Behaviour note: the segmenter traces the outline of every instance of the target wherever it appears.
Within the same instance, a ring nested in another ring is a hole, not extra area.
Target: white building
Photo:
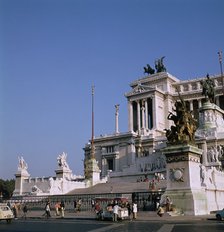
[[[184,81],[182,81],[166,72],[160,72],[142,78],[135,81],[130,84],[131,90],[126,95],[128,106],[128,131],[125,133],[119,133],[118,122],[118,107],[116,104],[115,122],[116,122],[114,134],[97,137],[94,138],[95,156],[98,163],[102,178],[109,174],[109,183],[128,182],[134,182],[142,180],[146,180],[153,183],[159,179],[164,179],[162,189],[169,189],[170,194],[178,189],[176,182],[181,181],[186,183],[181,183],[182,189],[188,185],[190,191],[203,190],[202,196],[207,199],[201,211],[200,206],[201,202],[193,203],[198,206],[186,210],[188,213],[201,214],[224,207],[224,203],[222,199],[224,196],[224,113],[224,81],[222,76],[213,76],[209,78],[215,82],[215,104],[206,104],[206,100],[204,95],[202,95],[202,82],[206,77]],[[192,112],[198,123],[198,128],[195,135],[196,146],[199,150],[197,159],[189,158],[188,163],[184,163],[182,169],[173,168],[167,162],[167,158],[164,154],[163,150],[167,147],[167,140],[164,129],[168,129],[173,125],[173,121],[167,118],[170,112],[174,113],[174,103],[180,99],[179,94],[184,100],[188,110]],[[87,143],[84,148],[85,154],[85,160],[89,159],[91,151],[91,144]],[[182,177],[184,170],[190,168],[187,172],[191,176],[186,176],[184,181]],[[189,198],[194,199],[196,192]],[[193,181],[194,172],[197,177]],[[171,179],[171,170],[174,171]],[[166,170],[168,165],[170,170]]]
[[[94,193],[119,191],[132,193],[140,189],[146,192],[150,190],[156,191],[160,188],[171,196],[178,207],[187,214],[206,214],[213,210],[224,208],[224,94],[224,78],[220,76],[211,76],[215,84],[215,104],[207,102],[202,92],[202,78],[182,81],[166,72],[161,72],[138,79],[130,84],[131,90],[126,95],[128,106],[128,131],[124,133],[119,133],[119,105],[115,105],[115,132],[110,135],[96,137],[84,146],[85,157],[84,164],[86,178],[73,175],[66,161],[66,154],[58,155],[58,166],[56,170],[56,176],[49,178],[31,178],[28,172],[28,167],[21,156],[16,176],[14,196],[21,196],[32,195],[43,196],[63,194],[91,193],[90,187],[101,183],[101,185],[92,189]],[[167,120],[170,112],[175,113],[174,103],[180,100],[180,96],[184,99],[187,109],[192,112],[198,123],[198,128],[195,134],[195,147],[186,147],[181,155],[181,146],[168,147],[165,129],[169,129],[173,124],[173,120]],[[149,182],[143,185],[138,182]],[[182,195],[188,196],[183,199]],[[95,144],[92,150],[91,145]]]
[[[165,72],[154,74],[130,83],[131,91],[125,94],[128,104],[128,132],[124,133],[115,132],[114,134],[97,137],[94,139],[95,149],[95,155],[98,162],[102,178],[110,172],[111,181],[116,181],[115,179],[122,177],[134,181],[146,174],[153,177],[155,173],[165,173],[166,169],[166,163],[160,149],[166,146],[166,138],[164,129],[169,129],[173,122],[167,119],[168,114],[173,111],[174,103],[179,99],[177,89],[179,89],[181,95],[184,99],[189,110],[194,112],[195,117],[199,119],[199,109],[206,98],[202,94],[202,89],[200,81],[205,78],[194,79],[186,81],[181,81],[170,74]],[[223,81],[220,75],[212,77],[216,85],[216,104],[222,109],[224,109]],[[87,143],[84,149],[85,153],[85,158],[89,157],[91,148],[91,144]],[[216,144],[224,145],[224,135],[222,129]],[[200,137],[198,136],[196,140],[200,148]],[[208,148],[210,146],[211,141],[207,141]],[[115,116],[118,117],[118,112]]]

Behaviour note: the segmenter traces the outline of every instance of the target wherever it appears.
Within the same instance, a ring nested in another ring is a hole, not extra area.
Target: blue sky
[[[22,155],[28,164],[31,176],[52,176],[57,166],[56,157],[64,151],[68,154],[67,160],[74,174],[83,174],[83,161],[84,155],[83,148],[91,137],[91,85],[95,84],[95,135],[106,134],[112,134],[115,129],[115,104],[120,104],[119,121],[121,132],[127,132],[127,103],[124,93],[130,91],[129,83],[143,77],[143,67],[148,63],[153,66],[155,59],[166,56],[164,62],[168,72],[180,79],[190,79],[204,76],[208,73],[214,75],[220,73],[217,51],[224,50],[224,1],[218,0],[120,0],[0,0],[0,179],[14,178],[18,163],[18,156]]]

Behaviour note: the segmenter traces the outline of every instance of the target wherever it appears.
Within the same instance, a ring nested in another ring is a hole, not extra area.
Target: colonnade
[[[128,124],[129,122],[128,128],[129,126],[129,131],[134,131],[137,129],[138,132],[139,132],[143,129],[149,130],[156,126],[156,112],[155,108],[156,102],[156,98],[154,97],[150,98],[147,98],[130,101],[129,99],[128,105],[129,119]],[[152,102],[152,104],[149,104],[149,102]],[[152,121],[152,126],[150,122]],[[137,128],[136,127],[135,125],[137,125]]]
[[[154,96],[150,96],[152,97],[133,100],[129,99],[128,104],[128,111],[129,115],[128,126],[129,131],[132,131],[139,132],[143,130],[149,130],[157,128],[158,123],[158,113],[156,110],[157,102],[157,98]],[[200,99],[194,99],[186,100],[188,103],[189,110],[192,111],[196,112],[201,106],[202,108],[203,101],[206,99],[202,98],[198,98]],[[216,105],[220,106],[219,97],[216,97]],[[168,115],[168,112],[164,112],[164,114]]]

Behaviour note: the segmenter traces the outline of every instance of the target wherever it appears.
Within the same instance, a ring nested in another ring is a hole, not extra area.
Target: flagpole
[[[91,143],[91,159],[95,158],[94,143],[94,90],[95,86],[93,84],[92,87],[92,128]]]

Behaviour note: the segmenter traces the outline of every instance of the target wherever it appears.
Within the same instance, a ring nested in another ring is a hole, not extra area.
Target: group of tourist
[[[128,211],[128,216],[129,220],[133,220],[137,219],[137,215],[138,209],[137,203],[134,199],[131,204],[129,201],[122,202],[115,200],[114,201],[108,204],[106,208],[107,211],[110,212],[114,222],[118,221],[119,218],[122,217],[120,212],[124,209]],[[12,205],[7,205],[11,208],[15,218],[16,220],[18,217],[18,211],[22,210],[22,214],[21,218],[23,219],[27,219],[28,207],[26,203],[23,204],[15,203]],[[157,215],[161,217],[163,216],[165,212],[168,212],[172,210],[172,202],[169,196],[166,196],[163,202],[157,206]],[[65,204],[63,200],[60,202],[56,202],[54,206],[55,210],[55,216],[61,216],[61,218],[64,218],[65,214]],[[100,202],[93,199],[91,201],[92,210],[98,215],[99,215],[104,211],[101,207]],[[52,208],[50,204],[50,201],[47,201],[44,208],[44,213],[42,216],[46,217],[47,219],[51,217],[51,210]],[[81,211],[81,207],[82,201],[81,199],[77,200],[74,200],[74,206],[75,212],[79,212]]]
[[[122,203],[115,200],[112,202],[107,204],[106,211],[110,213],[112,216],[113,221],[116,222],[118,221],[119,217],[121,217],[122,216],[118,213],[124,209],[128,210],[128,216],[129,220],[133,220],[137,219],[137,213],[138,209],[137,208],[137,204],[135,201],[131,204],[128,202]],[[99,215],[103,213],[103,209],[101,207],[99,202],[95,202],[94,207],[95,212],[99,218],[101,216]],[[131,216],[132,213],[132,218]]]
[[[10,201],[9,203],[8,201],[7,205],[12,211],[15,219],[19,218],[18,217],[19,211],[22,210],[22,214],[21,218],[26,220],[27,218],[28,208],[26,204],[14,203],[11,205]]]
[[[61,216],[61,218],[64,218],[65,206],[64,201],[60,201],[62,202],[57,202],[55,205],[55,216]],[[51,210],[50,201],[47,201],[47,202],[44,209],[45,211],[43,215],[44,217],[45,215],[47,219],[51,217]]]

